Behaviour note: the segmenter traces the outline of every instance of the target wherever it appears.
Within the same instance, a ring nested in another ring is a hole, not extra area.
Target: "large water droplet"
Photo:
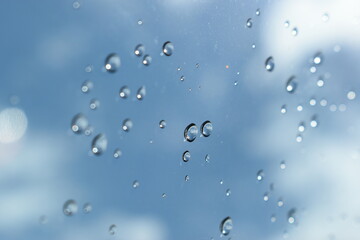
[[[93,87],[93,83],[90,81],[87,81],[83,82],[83,83],[81,87],[81,91],[84,93],[88,93]]]
[[[140,57],[144,54],[145,50],[145,48],[142,44],[138,44],[135,48],[134,53],[136,56]]]
[[[88,120],[87,119],[83,114],[79,113],[80,114],[75,115],[72,120],[71,125],[71,129],[74,133],[78,134],[82,134],[87,128],[89,124]]]
[[[321,64],[323,62],[324,58],[322,53],[321,52],[317,52],[314,56],[313,59],[313,63],[317,65]]]
[[[227,217],[221,221],[220,226],[220,231],[223,236],[225,236],[229,235],[233,227],[233,223],[231,218],[229,217]]]
[[[264,172],[262,171],[264,170],[259,170],[257,173],[257,179],[258,181],[262,181],[265,176]]]
[[[275,65],[274,60],[272,56],[271,56],[267,58],[265,62],[265,67],[267,71],[272,72],[274,69]]]
[[[162,50],[163,52],[166,56],[170,56],[172,55],[174,50],[174,46],[172,42],[168,41],[164,43],[163,46]]]
[[[149,66],[150,65],[152,61],[152,57],[149,55],[145,55],[142,62],[144,64],[142,65]]]
[[[78,209],[78,207],[76,201],[75,201],[71,199],[69,200],[68,200],[64,203],[63,208],[63,213],[67,216],[72,216],[77,213]]]
[[[85,203],[83,207],[83,212],[86,214],[90,213],[92,210],[92,205],[89,203]]]
[[[246,27],[249,28],[251,28],[253,24],[253,23],[251,18],[248,18],[246,23]]]
[[[138,100],[143,100],[143,98],[144,98],[146,94],[146,90],[145,86],[143,86],[139,88],[137,92],[137,95],[136,96]]]
[[[97,155],[101,155],[105,150],[106,152],[107,144],[107,139],[105,135],[103,134],[99,134],[93,138],[91,149],[93,154]]]
[[[288,219],[288,222],[291,224],[295,223],[296,219],[295,214],[296,216],[296,210],[297,209],[293,208],[289,210],[287,215]]]
[[[159,123],[159,127],[162,129],[166,127],[166,121],[165,120],[161,120]]]
[[[119,92],[119,96],[124,99],[128,98],[130,94],[130,90],[127,86],[123,86],[120,90]]]
[[[113,53],[111,54],[109,54],[105,60],[105,68],[108,72],[113,73],[117,71],[120,67],[121,66],[121,62],[120,58],[117,54]]]
[[[209,121],[205,121],[201,126],[201,132],[202,136],[207,137],[208,137],[212,134],[213,128],[213,126],[211,122]]]
[[[113,225],[110,225],[109,230],[109,234],[111,235],[115,235],[117,231],[117,226],[115,224],[111,224]]]
[[[184,162],[188,162],[190,160],[191,156],[190,152],[189,151],[185,151],[182,156],[182,158]]]
[[[297,87],[297,82],[295,80],[295,76],[291,76],[287,81],[286,83],[286,87],[285,88],[288,93],[294,93]]]
[[[189,142],[193,142],[196,138],[198,133],[198,129],[196,125],[193,123],[190,124],[185,128],[184,133],[184,138]]]
[[[133,126],[133,121],[132,123],[131,119],[125,119],[122,124],[122,127],[123,131],[127,132],[130,131],[130,130]]]

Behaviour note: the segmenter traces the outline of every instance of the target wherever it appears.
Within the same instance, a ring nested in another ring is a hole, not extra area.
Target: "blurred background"
[[[360,68],[356,65],[360,60],[360,2],[355,0],[302,1],[174,0],[138,0],[126,1],[104,0],[23,1],[1,1],[0,6],[1,51],[0,105],[0,239],[75,240],[178,240],[187,239],[208,240],[225,239],[240,240],[277,239],[358,240],[360,236],[360,160],[359,151],[360,131],[359,84]]]

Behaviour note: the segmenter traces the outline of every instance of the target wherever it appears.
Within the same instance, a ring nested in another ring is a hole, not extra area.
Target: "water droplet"
[[[117,159],[117,158],[121,157],[122,153],[120,149],[118,149],[118,148],[114,150],[113,157]]]
[[[288,93],[294,93],[297,87],[297,82],[295,80],[295,76],[291,76],[287,81],[286,83],[286,87],[285,88]]]
[[[277,201],[277,206],[280,207],[282,207],[284,204],[284,200],[283,202],[282,198],[279,198],[278,203]]]
[[[296,137],[296,141],[299,143],[302,142],[303,138],[302,135],[298,134]]]
[[[222,185],[223,185],[224,181],[222,180],[221,179],[219,183]]]
[[[228,198],[231,194],[231,190],[229,189],[227,189],[225,194]]]
[[[46,215],[43,215],[39,217],[39,223],[42,224],[47,224],[48,223],[48,219]]]
[[[323,79],[323,76],[320,76],[317,81],[317,86],[319,87],[323,87],[325,83]]]
[[[340,104],[339,107],[339,111],[343,112],[346,111],[346,107],[347,108],[345,104]]]
[[[130,90],[127,86],[123,86],[120,90],[119,92],[119,96],[124,99],[128,98],[130,94],[131,91]]]
[[[132,185],[134,189],[135,188],[137,188],[141,185],[140,184],[137,180],[135,180]]]
[[[122,127],[123,131],[127,132],[130,131],[130,130],[133,126],[133,121],[132,123],[131,119],[125,119],[122,124]]]
[[[298,109],[296,110],[300,112],[303,111],[303,106],[302,105],[298,105],[296,109]]]
[[[324,13],[322,16],[322,20],[325,22],[327,22],[329,19],[329,17],[328,13]]]
[[[185,179],[185,180],[187,183],[190,179],[189,175],[186,175],[184,179]]]
[[[291,30],[293,31],[291,32],[293,36],[297,36],[298,34],[298,29],[299,28],[295,27]]]
[[[79,113],[80,114],[75,115],[72,120],[71,123],[71,128],[74,133],[78,134],[82,134],[85,130],[88,127],[89,123],[87,119],[83,114]]]
[[[237,86],[238,85],[238,81],[235,81],[234,84],[234,86]]]
[[[251,47],[254,49],[256,48],[256,45],[254,44],[253,43]]]
[[[84,93],[88,93],[93,87],[93,83],[90,81],[87,81],[83,82],[83,83],[81,87],[81,91]]]
[[[270,219],[270,220],[272,223],[276,222],[276,215],[273,214]]]
[[[288,20],[284,22],[284,27],[287,28],[290,26],[290,22]]]
[[[321,64],[322,63],[324,58],[322,52],[318,52],[314,55],[313,59],[313,63],[317,65]]]
[[[317,102],[315,98],[311,98],[309,101],[310,106],[315,106]]]
[[[201,132],[202,136],[207,137],[208,137],[212,134],[213,128],[213,126],[211,122],[209,121],[205,121],[201,126]]]
[[[91,110],[94,110],[98,108],[100,104],[99,100],[95,99],[93,99],[90,101],[90,105],[89,106]]]
[[[287,108],[286,105],[282,105],[280,111],[283,115],[284,114],[287,112]]]
[[[181,71],[181,67],[179,67],[178,66],[177,71]]]
[[[79,1],[74,1],[72,6],[73,6],[74,9],[79,9],[81,5]]]
[[[78,207],[76,201],[75,201],[71,199],[69,200],[68,200],[64,203],[63,208],[63,213],[67,216],[72,216],[76,214],[78,210]]]
[[[86,214],[90,213],[92,210],[92,205],[89,203],[85,203],[83,207],[83,212]]]
[[[101,155],[105,150],[106,152],[107,144],[107,139],[105,135],[103,134],[99,134],[93,138],[91,149],[93,154],[97,155]]]
[[[335,104],[331,104],[329,107],[329,109],[331,112],[335,112],[337,110],[337,106]]]
[[[198,133],[198,129],[197,126],[193,123],[189,124],[185,129],[184,132],[184,136],[185,140],[189,142],[193,142],[196,138]]]
[[[305,123],[304,122],[300,122],[298,127],[298,131],[300,132],[304,132],[305,130]]]
[[[182,156],[182,158],[184,162],[188,162],[190,160],[191,156],[190,152],[189,151],[185,151]]]
[[[197,68],[199,68],[200,64],[199,66],[199,63],[196,63],[195,66]]]
[[[310,125],[310,126],[314,128],[318,126],[317,116],[315,115],[311,118]]]
[[[205,156],[205,162],[208,163],[210,162],[210,156],[211,155],[207,154]]]
[[[183,77],[182,75],[180,78],[180,81],[184,81],[185,79],[184,75]]]
[[[143,21],[141,19],[137,21],[137,23],[138,25],[142,25],[143,23]]]
[[[220,231],[223,236],[225,236],[229,235],[229,234],[233,228],[233,223],[231,218],[229,217],[227,217],[221,221],[220,226]]]
[[[285,161],[282,161],[280,164],[280,169],[284,170],[286,168],[286,164]]]
[[[172,55],[174,50],[174,46],[172,42],[168,41],[164,43],[162,49],[163,53],[167,56],[171,56]]]
[[[327,100],[326,99],[322,99],[320,102],[320,105],[324,107],[327,105]]]
[[[317,69],[315,66],[311,66],[309,70],[311,73],[316,73]]]
[[[246,23],[246,27],[249,28],[251,28],[253,23],[252,24],[252,19],[250,18],[248,18]]]
[[[152,57],[149,55],[145,55],[142,62],[144,64],[142,65],[149,66],[150,65],[152,61]]]
[[[84,133],[86,136],[90,136],[93,132],[93,127],[92,126],[88,126],[85,130]]]
[[[162,129],[164,129],[166,126],[166,121],[165,120],[161,120],[159,123],[159,127]]]
[[[138,100],[143,100],[143,98],[144,98],[146,94],[146,90],[145,86],[143,86],[139,88],[137,92],[137,95],[136,96]]]
[[[113,53],[107,56],[105,60],[105,68],[108,72],[113,73],[114,73],[119,69],[121,65],[121,61],[119,56],[117,54]]]
[[[144,54],[145,50],[145,49],[144,45],[140,44],[139,44],[135,47],[134,52],[134,54],[139,57],[140,57]]]
[[[257,173],[257,179],[258,181],[262,181],[265,175],[263,171],[264,170],[259,170]]]
[[[263,197],[263,199],[266,203],[269,199],[269,194],[270,193],[266,192]]]
[[[271,56],[267,58],[265,62],[265,67],[267,71],[271,72],[273,71],[275,66],[273,57]]]
[[[287,215],[288,217],[288,222],[291,224],[295,223],[296,219],[295,217],[296,211],[296,210],[297,209],[293,208],[289,210]]]
[[[356,97],[356,93],[353,91],[349,91],[347,94],[347,98],[350,100],[354,100]]]
[[[93,65],[90,64],[85,67],[85,72],[89,73],[93,71]]]
[[[117,226],[115,224],[111,224],[113,225],[110,225],[109,230],[109,234],[111,235],[115,235],[117,231]]]
[[[255,13],[258,17],[260,14],[260,9],[257,9]]]

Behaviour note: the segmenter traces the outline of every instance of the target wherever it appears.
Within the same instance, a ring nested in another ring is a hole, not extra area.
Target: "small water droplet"
[[[280,111],[283,115],[284,114],[287,112],[287,108],[286,105],[282,105]]]
[[[80,114],[75,115],[72,120],[71,123],[71,129],[74,133],[78,134],[82,134],[86,129],[88,127],[89,123],[87,119],[83,114],[79,113]]]
[[[223,236],[225,236],[229,235],[231,231],[233,228],[233,223],[231,218],[229,217],[227,217],[221,221],[220,226],[220,231]]]
[[[137,95],[136,96],[138,100],[143,100],[143,98],[144,98],[146,94],[146,90],[145,86],[143,86],[139,88],[137,92]]]
[[[324,107],[327,106],[327,100],[326,99],[323,99],[320,101],[320,105]]]
[[[199,66],[199,63],[196,63],[195,66],[197,68],[199,68],[200,64]]]
[[[174,50],[174,46],[172,42],[168,41],[164,43],[162,49],[163,53],[167,56],[171,56],[172,55]]]
[[[252,19],[250,18],[248,18],[246,23],[246,27],[249,28],[251,28],[253,24],[252,21]]]
[[[277,206],[280,207],[282,207],[284,204],[284,200],[283,202],[282,198],[279,198],[277,202]]]
[[[335,104],[331,104],[329,107],[329,109],[332,113],[333,112],[337,111],[337,106]]]
[[[185,79],[184,75],[183,77],[182,75],[180,78],[180,81],[184,81]]]
[[[106,71],[111,72],[109,73],[114,73],[119,69],[121,65],[121,61],[119,56],[117,54],[113,53],[107,56],[105,60],[105,67]]]
[[[346,107],[347,108],[345,104],[340,104],[339,107],[339,111],[343,112],[346,111]]]
[[[95,99],[93,99],[90,101],[90,105],[89,106],[91,110],[96,110],[100,105],[100,104],[99,100]]]
[[[125,119],[122,124],[122,127],[123,131],[127,132],[130,131],[130,130],[133,126],[133,121],[132,123],[131,119]]]
[[[190,160],[191,156],[190,152],[189,151],[185,151],[182,156],[182,158],[184,162],[188,162]]]
[[[288,222],[291,224],[295,223],[296,219],[295,214],[296,216],[296,210],[297,209],[293,208],[289,210],[287,215],[288,217]]]
[[[76,214],[78,210],[78,207],[76,201],[75,201],[71,199],[69,200],[68,200],[64,203],[63,208],[63,213],[67,216],[72,216]]]
[[[205,156],[205,162],[208,163],[210,162],[210,156],[211,155],[207,154]]]
[[[315,66],[311,66],[309,69],[310,72],[312,73],[316,73],[317,69]]]
[[[149,55],[145,55],[142,62],[144,64],[142,65],[149,66],[150,65],[152,61],[152,57]]]
[[[166,126],[166,121],[165,120],[161,120],[159,123],[159,127],[162,129],[164,129]]]
[[[318,125],[317,116],[315,115],[311,118],[310,125],[312,128],[316,128]]]
[[[212,134],[213,128],[213,126],[211,122],[209,121],[205,121],[201,126],[201,132],[202,136],[207,137],[208,137]]]
[[[134,189],[135,188],[137,188],[141,185],[140,184],[137,180],[135,180],[132,185]]]
[[[303,106],[302,105],[298,105],[296,109],[297,109],[298,113],[299,112],[303,111]]]
[[[317,86],[319,87],[323,87],[325,83],[323,79],[323,76],[319,76],[318,80],[317,81]]]
[[[304,132],[305,130],[305,123],[304,122],[300,122],[298,127],[298,131],[300,132]]]
[[[121,157],[122,153],[120,149],[118,149],[118,148],[114,150],[113,157],[117,159],[117,158]]]
[[[186,175],[184,179],[185,179],[185,180],[187,183],[190,179],[189,175]]]
[[[229,189],[227,189],[225,193],[225,194],[228,198],[231,194],[231,190]]]
[[[266,203],[269,199],[269,194],[267,191],[266,193],[264,193],[263,199]]]
[[[286,168],[286,164],[285,161],[282,161],[280,164],[280,169],[284,170]]]
[[[196,138],[198,134],[198,130],[197,126],[193,123],[189,124],[185,129],[184,132],[184,136],[185,140],[189,142],[193,142]]]
[[[179,67],[178,66],[177,71],[181,71],[181,67]]]
[[[162,196],[162,198],[166,198],[167,197],[166,193],[163,193]]]
[[[259,170],[257,173],[257,179],[258,181],[262,181],[265,175],[263,171],[264,170]]]
[[[90,64],[85,67],[85,72],[89,73],[93,71],[93,65]]]
[[[83,212],[86,214],[90,213],[92,210],[92,205],[89,203],[85,203],[83,207]]]
[[[290,23],[287,19],[284,23],[284,27],[287,28],[290,26]]]
[[[265,69],[270,72],[272,72],[274,69],[275,65],[274,60],[272,56],[271,56],[267,58],[265,62]]]
[[[255,13],[258,17],[260,14],[261,13],[259,8],[258,8]]]
[[[88,93],[93,87],[93,83],[90,81],[87,81],[83,82],[83,83],[81,87],[81,91],[84,93]]]
[[[95,136],[92,142],[91,149],[93,154],[97,155],[101,155],[105,150],[106,152],[107,144],[107,139],[105,135],[103,134],[97,134],[99,135]]]
[[[223,185],[224,181],[222,180],[221,179],[219,183],[222,185]]]
[[[313,57],[313,62],[316,66],[317,65],[321,64],[324,60],[324,58],[322,52],[317,52]]]
[[[254,49],[256,48],[256,45],[254,44],[253,43],[251,47]]]
[[[90,136],[93,132],[93,127],[92,126],[88,126],[85,130],[84,133],[86,136]]]
[[[120,90],[119,92],[119,96],[124,99],[128,98],[130,94],[131,91],[130,90],[127,86],[123,86]]]
[[[285,88],[288,93],[294,93],[297,87],[297,82],[295,80],[295,76],[291,76],[287,81],[286,83],[286,87]]]
[[[328,13],[324,13],[322,16],[322,20],[325,22],[327,22],[329,19],[329,17]]]
[[[298,34],[298,29],[299,28],[295,27],[291,30],[293,31],[291,32],[293,36],[297,36]]]
[[[81,6],[80,2],[78,1],[74,1],[72,5],[74,10],[75,8],[76,10],[80,8]]]
[[[39,217],[39,223],[43,225],[48,223],[48,219],[46,215],[43,215]]]
[[[354,100],[356,97],[356,93],[353,91],[349,91],[347,94],[348,101],[349,100]]]
[[[301,143],[303,139],[302,135],[298,134],[296,137],[296,142],[300,143],[300,141]]]
[[[271,216],[270,220],[272,223],[276,222],[277,218],[276,220],[276,215],[274,214],[272,215]]]
[[[108,231],[110,235],[115,235],[117,231],[117,226],[114,224],[110,225],[110,226]]]
[[[145,50],[145,49],[144,45],[140,44],[139,44],[135,47],[134,52],[134,54],[139,57],[140,57],[144,54]]]
[[[237,86],[238,85],[238,81],[235,81],[234,84],[234,86]]]

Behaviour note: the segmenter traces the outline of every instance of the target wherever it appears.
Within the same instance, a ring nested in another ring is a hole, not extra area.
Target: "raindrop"
[[[184,75],[183,77],[182,75],[180,78],[180,81],[184,81],[185,79]]]
[[[93,71],[93,65],[90,64],[85,67],[85,72],[89,73]]]
[[[205,156],[205,162],[209,163],[210,161],[210,156],[211,155],[207,154]]]
[[[328,13],[324,13],[322,16],[322,20],[325,22],[327,22],[329,19],[329,17]]]
[[[265,175],[263,171],[264,170],[259,170],[257,173],[257,179],[258,181],[262,181]]]
[[[190,179],[189,175],[186,175],[184,179],[185,179],[185,180],[187,183]]]
[[[314,128],[318,126],[317,116],[315,115],[311,118],[310,125],[313,129]]]
[[[323,87],[325,83],[322,76],[320,76],[317,81],[317,86],[319,87]]]
[[[191,156],[190,152],[189,151],[185,151],[182,156],[182,158],[184,162],[188,162],[190,160]]]
[[[79,9],[81,5],[79,1],[74,1],[72,6],[73,6],[74,9]]]
[[[134,189],[135,188],[137,188],[141,185],[140,184],[137,180],[135,180],[132,185]]]
[[[118,148],[114,150],[113,157],[117,159],[117,158],[121,157],[122,153],[120,149],[118,149]]]
[[[90,101],[90,105],[89,106],[91,110],[94,110],[98,108],[100,104],[99,100],[95,99],[93,99]]]
[[[276,215],[273,214],[270,219],[270,220],[272,223],[276,222],[277,218],[276,220]]]
[[[317,103],[315,98],[311,98],[309,101],[310,106],[315,106],[316,104]]]
[[[280,169],[284,170],[286,168],[286,164],[285,161],[282,161],[280,164]]]
[[[167,56],[171,56],[172,55],[174,50],[174,46],[172,42],[168,41],[164,43],[162,49],[163,53]]]
[[[284,114],[287,112],[287,108],[286,105],[282,105],[280,111],[283,115]]]
[[[97,155],[101,155],[105,150],[106,152],[107,144],[107,139],[105,135],[103,134],[99,134],[93,138],[91,149],[93,154]]]
[[[293,31],[291,32],[293,36],[297,36],[298,34],[298,29],[299,28],[295,27],[291,30]]]
[[[304,122],[300,122],[299,126],[298,127],[298,131],[300,132],[304,132],[305,130],[305,123]]]
[[[354,100],[356,97],[356,93],[353,91],[349,91],[347,94],[347,98],[350,100]]]
[[[237,86],[238,85],[238,81],[235,81],[234,84],[234,86]]]
[[[224,181],[222,180],[221,179],[219,183],[222,185],[223,185]]]
[[[200,64],[199,66],[199,63],[196,63],[195,66],[197,68],[199,68]]]
[[[296,140],[298,143],[302,142],[303,138],[301,134],[299,134],[296,136]]]
[[[251,28],[253,23],[252,24],[252,20],[250,17],[248,20],[247,18],[246,26],[247,28]]]
[[[85,131],[89,124],[87,119],[83,114],[79,113],[80,114],[75,115],[72,120],[71,123],[71,128],[73,132],[77,134],[81,134]]]
[[[269,199],[269,193],[266,192],[263,197],[263,199],[266,203]]]
[[[201,126],[201,132],[202,136],[207,137],[208,137],[212,134],[213,128],[213,126],[211,122],[209,121],[205,121]]]
[[[251,47],[254,49],[256,48],[256,45],[254,44],[253,43]]]
[[[111,224],[113,225],[110,225],[109,230],[109,234],[111,235],[115,235],[117,230],[117,226],[115,224]]]
[[[257,9],[255,13],[258,17],[260,14],[260,9]]]
[[[166,198],[167,197],[166,193],[163,193],[162,196],[162,198]]]
[[[231,218],[229,217],[227,217],[221,221],[220,226],[220,231],[223,236],[228,236],[231,231],[233,227],[233,223]]]
[[[73,200],[69,199],[71,200],[68,200],[64,203],[63,208],[63,213],[67,216],[72,216],[76,214],[78,210],[78,208],[77,203]]]
[[[291,76],[287,81],[286,86],[285,88],[288,93],[294,93],[297,87],[297,82],[295,82],[295,76]]]
[[[150,55],[145,55],[142,62],[144,64],[142,65],[149,66],[151,64],[152,58]]]
[[[290,26],[290,23],[287,19],[284,23],[284,27],[287,28]]]
[[[317,52],[314,56],[313,59],[313,63],[317,65],[321,64],[323,62],[324,58],[322,53],[321,52]]]
[[[121,66],[121,62],[120,58],[117,54],[113,53],[111,54],[109,54],[105,60],[105,68],[108,72],[113,73],[117,71],[120,67]]]
[[[288,217],[288,222],[291,224],[295,223],[296,219],[295,217],[296,211],[296,210],[297,209],[293,208],[289,210],[287,215]]]
[[[227,189],[225,194],[228,198],[231,194],[231,190],[229,189]]]
[[[142,23],[144,22],[140,19],[141,20],[138,20],[137,24],[140,25],[144,24]]]
[[[127,132],[130,131],[130,130],[133,126],[133,121],[132,123],[131,119],[125,119],[122,124],[122,127],[123,131]]]
[[[177,71],[181,71],[181,67],[179,67],[178,66]]]
[[[272,72],[274,69],[275,65],[274,60],[272,56],[271,56],[267,58],[265,62],[265,67],[267,71]]]
[[[282,198],[280,198],[277,203],[278,208],[279,207],[282,207],[284,204],[284,200],[283,202]]]
[[[317,69],[315,66],[311,66],[309,70],[311,73],[316,73]]]
[[[138,100],[143,100],[143,98],[144,98],[146,94],[146,90],[145,86],[143,86],[139,88],[137,92],[137,95],[136,96]]]
[[[85,130],[84,133],[86,136],[90,136],[93,132],[93,127],[92,126],[88,126]]]
[[[85,203],[83,207],[83,212],[86,214],[90,213],[92,210],[92,205],[89,203]]]
[[[346,107],[347,108],[345,104],[340,104],[339,107],[339,111],[343,112],[346,111]]]
[[[128,98],[130,94],[130,90],[127,86],[123,86],[120,90],[119,92],[119,96],[124,99]]]
[[[184,136],[185,140],[189,142],[193,142],[196,138],[198,133],[198,129],[197,126],[193,123],[189,124],[185,129],[184,132]]]
[[[327,100],[326,99],[322,99],[320,102],[320,105],[324,107],[327,105]]]
[[[165,120],[161,120],[159,123],[159,127],[162,129],[164,129],[166,126],[166,121]]]
[[[145,49],[144,45],[140,44],[139,44],[135,47],[134,52],[134,54],[139,57],[140,57],[144,54],[145,50]]]
[[[337,106],[335,104],[331,104],[329,107],[329,109],[331,112],[335,112],[337,110]]]
[[[81,87],[81,91],[84,93],[88,93],[93,87],[93,83],[90,81],[87,81],[83,82],[83,83]]]
[[[296,109],[297,109],[297,111],[301,112],[303,110],[303,106],[302,105],[298,105]]]

